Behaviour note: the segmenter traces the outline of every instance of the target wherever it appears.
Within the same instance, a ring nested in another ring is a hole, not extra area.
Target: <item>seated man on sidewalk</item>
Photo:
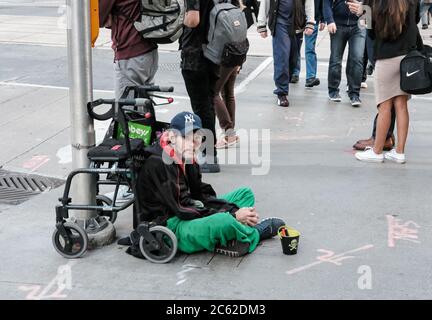
[[[200,118],[195,114],[188,112],[183,112],[178,114],[172,119],[171,128],[162,135],[158,143],[146,149],[148,153],[148,158],[138,177],[137,190],[142,212],[137,221],[153,221],[165,225],[175,233],[178,241],[178,247],[182,252],[191,253],[205,250],[219,253],[234,257],[241,256],[254,251],[260,240],[268,239],[276,235],[279,227],[285,224],[281,219],[273,218],[265,219],[258,223],[259,216],[254,207],[255,198],[250,188],[240,188],[218,198],[211,185],[202,182],[199,165],[195,161],[195,156],[199,154],[202,138],[200,134],[202,127]]]

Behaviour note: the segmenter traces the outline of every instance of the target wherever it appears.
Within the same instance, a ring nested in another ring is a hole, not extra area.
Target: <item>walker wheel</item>
[[[52,237],[52,241],[55,249],[59,254],[66,258],[70,259],[79,258],[85,253],[88,248],[88,237],[86,232],[78,224],[72,223],[67,222],[62,225],[66,229],[67,237],[63,236],[58,229],[55,230]]]
[[[154,263],[167,263],[173,259],[177,251],[177,239],[174,233],[169,229],[165,227],[161,226],[152,226],[149,230],[159,243],[160,247],[159,249],[154,249],[149,242],[147,242],[143,236],[140,237],[139,244],[141,252],[145,258]]]
[[[111,201],[113,200],[103,195],[97,195],[96,198],[96,205],[99,206],[104,207],[102,206],[107,206],[111,207],[113,202]],[[109,222],[113,223],[116,221],[117,217],[117,211],[108,211],[98,210],[97,212],[99,216],[102,216],[107,217]]]

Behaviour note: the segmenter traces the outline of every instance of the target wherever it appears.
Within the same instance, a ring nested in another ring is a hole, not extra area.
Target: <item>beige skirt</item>
[[[400,64],[405,55],[387,59],[376,60],[375,69],[374,75],[375,79],[374,87],[375,85],[375,97],[377,106],[386,101],[395,97],[403,95],[407,95],[409,100],[411,97],[409,94],[401,90],[400,85]]]

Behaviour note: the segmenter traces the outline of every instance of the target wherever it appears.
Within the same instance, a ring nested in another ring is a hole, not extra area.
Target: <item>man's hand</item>
[[[190,28],[194,28],[198,26],[200,22],[200,12],[196,10],[191,10],[186,12],[184,20],[184,24],[185,26]]]
[[[335,34],[337,32],[337,28],[335,23],[331,23],[330,25],[329,23],[327,27],[330,34]]]
[[[319,31],[323,31],[325,28],[326,24],[322,22],[321,22],[319,26]]]
[[[351,12],[352,13],[357,15],[360,16],[363,14],[363,6],[361,2],[354,0],[349,0],[351,1],[347,1],[347,3],[348,7]]]
[[[237,220],[243,224],[251,226],[255,226],[258,222],[259,217],[257,213],[254,208],[241,208],[235,213],[236,217]]]
[[[260,32],[261,37],[265,39],[266,37],[267,39],[268,35],[267,31],[263,31],[265,32]]]
[[[304,32],[305,35],[307,36],[311,36],[313,34],[314,30],[314,29],[307,27]]]

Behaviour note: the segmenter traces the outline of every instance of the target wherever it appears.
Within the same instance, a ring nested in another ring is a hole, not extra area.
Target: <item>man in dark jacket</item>
[[[143,38],[135,28],[132,22],[138,20],[141,14],[140,9],[140,0],[99,0],[99,9],[100,27],[111,28],[112,47],[114,51],[115,92],[115,96],[118,100],[127,86],[145,85],[152,82],[158,67],[158,56],[157,45]]]
[[[297,64],[299,48],[298,34],[303,32],[307,35],[312,35],[315,24],[315,15],[314,0],[262,0],[260,7],[257,25],[257,30],[263,38],[267,38],[267,24],[273,37],[274,82],[276,87],[274,93],[278,98],[278,105],[282,107],[288,107],[289,103],[288,99],[290,79]]]
[[[258,224],[258,214],[254,207],[254,196],[250,188],[241,188],[218,198],[212,186],[201,181],[199,166],[195,161],[195,156],[201,144],[201,119],[195,114],[188,112],[182,112],[174,117],[171,123],[171,128],[161,136],[159,143],[147,148],[148,158],[139,175],[137,189],[141,210],[138,221],[153,221],[159,224],[163,224],[173,231],[177,237],[179,249],[184,252],[191,253],[204,250],[213,251],[232,256],[240,256],[253,251],[256,247],[259,241],[276,235],[278,228],[284,224],[282,220],[275,218],[266,219]]]
[[[357,107],[361,105],[360,95],[360,91],[363,73],[363,58],[365,46],[366,34],[366,30],[359,27],[358,23],[359,17],[355,14],[351,13],[345,0],[324,0],[324,6],[323,8],[324,18],[328,26],[331,42],[331,53],[328,72],[328,80],[329,100],[339,103],[342,99],[339,92],[342,70],[342,61],[346,45],[348,44],[349,50],[346,72],[348,83],[348,93],[352,107]]]

